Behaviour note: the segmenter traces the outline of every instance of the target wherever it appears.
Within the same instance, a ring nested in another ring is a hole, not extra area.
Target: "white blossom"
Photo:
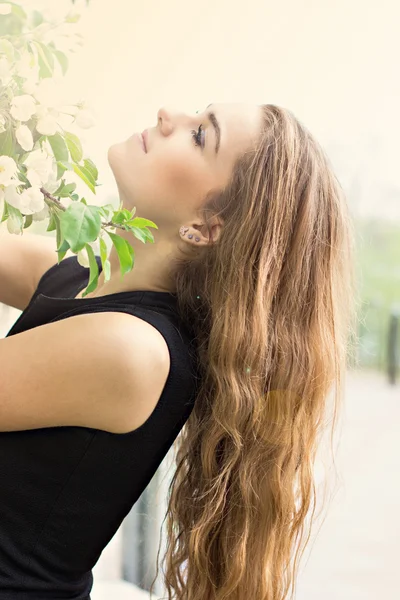
[[[45,135],[51,136],[55,134],[58,130],[58,125],[56,117],[49,113],[43,117],[39,119],[36,125],[36,129],[40,134]]]
[[[52,159],[48,154],[40,149],[37,149],[30,153],[25,162],[25,164],[28,168],[26,176],[32,186],[40,186],[47,182],[52,171],[53,170]]]
[[[19,59],[15,63],[15,70],[18,75],[23,78],[30,80],[37,80],[39,71],[39,68],[35,61],[35,57],[27,51],[23,51],[23,52]]]
[[[38,119],[45,117],[48,113],[48,111],[47,107],[43,106],[42,107],[39,103],[36,107],[35,114]]]
[[[11,5],[8,3],[3,3],[1,4],[0,5],[0,15],[6,15],[11,13]]]
[[[9,62],[6,57],[1,57],[0,60],[0,79],[3,84],[4,85],[8,85],[10,82],[12,78],[11,70],[11,66]]]
[[[21,235],[22,234],[21,229],[21,224],[19,220],[16,216],[12,215],[10,215],[7,219],[7,228],[10,234],[17,234]]]
[[[33,95],[36,89],[37,83],[39,76],[39,67],[35,61],[35,57],[31,54],[25,50],[21,56],[19,60],[15,64],[15,70],[17,74],[21,77],[25,79],[25,81],[22,86],[22,90],[24,94]]]
[[[25,125],[20,125],[16,130],[16,137],[18,142],[22,148],[26,151],[31,151],[34,145],[33,138],[32,134],[29,128]]]
[[[29,215],[43,211],[45,205],[44,196],[38,186],[33,186],[19,193],[18,191],[20,182],[14,181],[9,185],[7,186],[4,196],[6,202],[15,208],[19,209],[22,214]]]
[[[72,116],[76,116],[79,111],[79,108],[75,105],[61,105],[63,106],[59,106],[59,111],[65,114],[71,115]]]
[[[0,185],[8,186],[13,178],[16,174],[18,169],[16,162],[11,157],[4,155],[0,156]]]
[[[93,116],[89,110],[84,108],[84,109],[79,110],[75,118],[75,122],[77,126],[83,129],[88,129],[94,126],[95,125],[95,121]]]
[[[59,187],[59,182],[57,178],[57,167],[56,160],[44,150],[38,149],[30,153],[25,162],[25,164],[28,168],[26,176],[32,186],[43,187],[50,193],[54,193]]]
[[[34,92],[36,88],[36,84],[33,80],[29,79],[28,79],[23,83],[22,88],[22,92],[23,90],[24,94],[32,95]]]
[[[33,95],[34,95],[36,99],[42,106],[55,108],[64,102],[61,84],[62,84],[62,80],[59,78],[43,78],[37,85]]]
[[[12,105],[10,111],[11,115],[16,119],[20,121],[28,121],[36,111],[36,104],[34,99],[31,95],[23,94],[25,95],[15,96],[12,101]]]
[[[32,215],[32,220],[35,221],[42,221],[49,217],[50,214],[48,206],[45,202],[43,209],[37,212]]]
[[[20,209],[23,214],[33,214],[42,211],[45,205],[44,196],[43,194],[37,186],[33,186],[24,190],[20,195],[20,199],[22,208]]]
[[[43,33],[42,42],[48,44],[52,42],[56,44],[57,49],[65,53],[73,52],[77,50],[79,46],[83,46],[82,37],[77,30],[77,23],[68,23],[64,22]]]
[[[43,135],[54,135],[58,131],[60,127],[64,129],[69,127],[73,121],[73,117],[69,115],[61,113],[56,108],[49,108],[45,106],[38,105],[36,109],[36,115],[38,119],[36,130]]]
[[[4,200],[9,204],[15,208],[20,209],[22,205],[21,202],[21,194],[17,190],[17,189],[21,183],[16,180],[12,181],[6,186]]]
[[[6,120],[4,116],[0,114],[0,133],[4,132],[5,130],[5,128]]]
[[[48,179],[43,183],[43,187],[50,193],[54,193],[59,187],[60,183],[58,179],[57,178],[57,165],[55,160],[51,159],[52,163],[51,166],[51,170],[50,170]]]

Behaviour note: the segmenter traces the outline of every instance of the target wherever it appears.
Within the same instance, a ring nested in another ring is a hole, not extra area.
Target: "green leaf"
[[[56,245],[58,257],[58,262],[60,262],[64,257],[68,249],[65,249],[65,246],[62,234],[60,221],[59,216],[55,214],[56,236]]]
[[[72,182],[64,186],[64,187],[59,194],[59,197],[70,197],[70,194],[72,194],[76,188],[76,183]]]
[[[99,271],[98,265],[95,256],[94,252],[92,248],[89,244],[84,244],[88,255],[90,271],[89,276],[89,283],[88,285],[82,294],[82,298],[96,289],[98,281]]]
[[[11,157],[15,159],[15,141],[10,128],[0,134],[0,155],[6,155]]]
[[[25,175],[20,171],[18,171],[17,176],[21,182],[22,182],[27,186],[27,190],[30,186],[31,188],[31,185],[29,181]]]
[[[53,191],[53,196],[57,197],[59,196],[59,192],[62,190],[65,185],[65,181],[63,178],[60,185],[54,193]]]
[[[57,161],[57,165],[61,166],[64,170],[64,171],[68,170],[71,171],[75,170],[73,168],[73,164],[67,161]]]
[[[53,54],[54,54],[58,61],[61,67],[63,75],[65,76],[69,66],[69,60],[67,56],[62,52],[58,50],[54,49],[52,49]]]
[[[4,53],[6,56],[9,62],[14,62],[15,52],[14,46],[7,40],[3,38],[2,40],[0,37],[0,53]]]
[[[144,243],[146,243],[147,238],[148,239],[145,233],[145,230],[143,230],[140,228],[130,226],[126,224],[125,225],[129,231],[131,231],[135,236],[138,239]]]
[[[51,231],[56,230],[56,217],[54,213],[55,212],[54,210],[50,210],[49,224],[46,230],[47,231]]]
[[[23,164],[25,160],[26,160],[30,153],[31,152],[27,152],[20,155],[19,159],[20,167],[25,167],[27,169],[26,165]]]
[[[3,222],[9,217],[8,206],[7,202],[4,202],[3,214],[1,219],[0,222],[1,223]]]
[[[44,20],[43,17],[42,13],[37,10],[34,10],[32,14],[32,19],[33,25],[35,28],[39,26],[43,21]]]
[[[158,229],[158,227],[155,223],[150,220],[144,218],[136,217],[128,222],[127,224],[137,227],[141,228],[146,227],[152,227]]]
[[[70,248],[70,247],[67,241],[65,240],[64,239],[59,249],[58,248],[59,263],[65,256],[65,255]]]
[[[73,252],[76,253],[83,249],[86,243],[95,241],[99,235],[101,227],[101,221],[97,206],[87,206],[81,202],[77,202],[70,205],[61,215],[61,228],[63,237],[67,240]]]
[[[32,215],[26,215],[25,217],[25,221],[23,227],[24,229],[29,227],[32,223],[33,219]]]
[[[76,164],[77,163],[73,163],[72,167],[75,172],[86,184],[89,188],[94,194],[96,193],[95,188],[95,182],[93,179],[91,174],[86,168]]]
[[[58,161],[56,162],[57,166],[57,179],[61,179],[66,170],[74,171],[73,170],[72,164],[66,161]]]
[[[5,204],[7,204],[8,208],[9,217],[13,216],[17,219],[21,233],[22,233],[23,227],[23,218],[22,214],[19,209],[16,208],[9,204],[5,202]]]
[[[121,209],[119,210],[114,212],[112,219],[113,222],[118,224],[122,224],[129,220],[131,218],[131,214],[129,210],[127,209]]]
[[[147,240],[148,241],[152,243],[154,243],[154,237],[152,233],[147,228],[141,229],[143,228],[139,228],[127,226],[132,233],[139,239],[141,239],[145,244]]]
[[[145,236],[147,241],[151,242],[149,243],[154,243],[154,237],[152,233],[147,229],[142,229],[142,232]]]
[[[96,183],[98,177],[98,170],[96,166],[93,161],[89,158],[85,158],[84,161],[84,167],[91,173],[92,177]]]
[[[35,40],[31,43],[35,44],[38,54],[39,69],[39,74],[41,78],[52,77],[54,69],[54,58],[52,53],[50,49],[44,44]]]
[[[56,161],[68,161],[69,157],[69,154],[67,146],[61,134],[57,133],[51,136],[46,136],[51,146]]]
[[[126,273],[131,271],[134,265],[134,250],[127,241],[123,238],[106,230],[112,241],[117,251],[118,256],[121,268],[121,274],[123,277]]]
[[[105,260],[103,264],[103,268],[105,276],[105,281],[109,281],[109,280],[111,276],[111,267],[109,259]]]
[[[26,13],[20,5],[15,4],[11,2],[7,2],[12,5],[11,8],[11,10],[12,14],[13,14],[20,19],[24,20],[27,19],[27,15]]]
[[[107,248],[107,246],[103,238],[99,237],[100,251],[100,255],[102,263],[105,279],[106,282],[110,279],[111,271],[110,262],[107,257],[108,253]]]
[[[80,20],[81,16],[81,15],[77,13],[73,15],[67,15],[65,19],[67,23],[76,23]]]
[[[114,208],[113,205],[109,204],[105,205],[103,205],[99,207],[100,211],[100,214],[106,219],[110,220],[111,218],[112,213],[114,212]]]
[[[62,179],[61,183],[58,189],[54,192],[53,191],[53,196],[58,197],[69,197],[76,188],[76,183],[72,182],[73,183],[65,184],[65,179]]]
[[[65,141],[73,161],[78,163],[82,160],[83,152],[80,140],[76,135],[69,132],[65,132],[64,137],[65,135]]]

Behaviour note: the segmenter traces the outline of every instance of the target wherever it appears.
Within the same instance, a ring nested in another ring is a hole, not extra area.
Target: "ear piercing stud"
[[[186,232],[190,229],[187,227],[182,226],[179,231],[182,236],[186,234]],[[187,236],[189,240],[193,238],[193,234],[190,234]],[[200,239],[199,237],[195,237],[195,241],[198,242],[200,241]]]

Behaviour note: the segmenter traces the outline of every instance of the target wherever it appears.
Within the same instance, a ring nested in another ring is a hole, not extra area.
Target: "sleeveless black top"
[[[144,291],[122,292],[94,298],[73,298],[88,285],[89,268],[82,267],[74,255],[51,267],[42,277],[30,302],[8,333],[7,337],[44,324],[67,318],[72,315],[102,311],[116,311],[128,313],[143,319],[159,330],[165,339],[170,353],[171,368],[164,390],[154,410],[146,422],[132,432],[117,434],[91,428],[66,426],[0,433],[0,600],[31,600],[60,599],[89,600],[93,582],[92,568],[130,510],[150,481],[189,416],[194,405],[198,381],[197,356],[192,332],[186,329],[178,316],[176,295],[166,292]],[[100,257],[96,256],[100,273],[102,269]]]

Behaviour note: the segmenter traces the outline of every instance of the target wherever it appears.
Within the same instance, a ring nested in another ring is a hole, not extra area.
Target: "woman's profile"
[[[315,504],[313,466],[321,433],[329,428],[333,435],[341,401],[349,347],[355,320],[352,222],[345,196],[322,147],[290,110],[271,104],[214,103],[202,112],[188,114],[163,108],[158,111],[156,126],[109,147],[108,158],[123,206],[157,223],[154,244],[143,244],[127,231],[115,231],[135,247],[135,267],[121,279],[117,252],[110,251],[111,277],[107,282],[100,264],[99,288],[82,298],[89,272],[71,254],[57,265],[54,250],[37,251],[36,279],[24,296],[4,258],[0,262],[1,301],[22,308],[22,314],[4,340],[0,340],[0,362],[8,368],[0,398],[0,467],[3,474],[0,496],[0,589],[5,600],[16,600],[21,592],[33,600],[54,597],[88,600],[92,584],[91,569],[171,447],[176,446],[176,465],[168,500],[164,578],[169,600],[284,600],[294,588],[299,560],[307,540],[308,520]],[[4,235],[0,247],[17,253],[22,237]],[[91,335],[91,344],[85,343],[82,332]],[[66,362],[54,360],[59,350]],[[30,260],[28,243],[23,258]]]

